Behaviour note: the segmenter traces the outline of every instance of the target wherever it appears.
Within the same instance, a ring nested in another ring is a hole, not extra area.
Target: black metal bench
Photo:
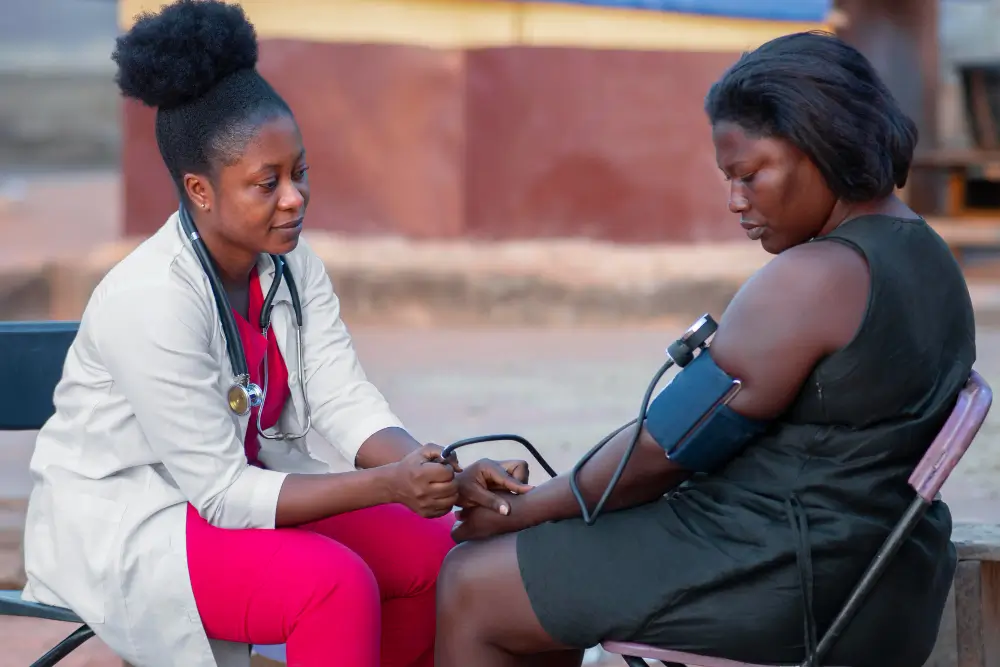
[[[34,431],[40,429],[54,412],[53,397],[54,391],[61,377],[68,350],[78,331],[78,322],[47,321],[43,322],[0,322],[0,377],[5,378],[0,388],[0,431]],[[33,663],[31,667],[50,667],[55,665],[94,635],[93,630],[70,610],[22,600],[20,591],[0,591],[0,616],[16,616],[74,623],[80,626],[57,645]]]

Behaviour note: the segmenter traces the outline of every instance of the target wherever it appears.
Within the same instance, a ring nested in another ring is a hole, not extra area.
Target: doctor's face
[[[309,198],[308,167],[299,128],[291,116],[283,115],[262,122],[239,155],[216,167],[214,176],[206,189],[206,206],[194,212],[205,222],[198,225],[204,236],[215,236],[231,248],[249,256],[255,256],[262,253],[285,254],[297,247]]]

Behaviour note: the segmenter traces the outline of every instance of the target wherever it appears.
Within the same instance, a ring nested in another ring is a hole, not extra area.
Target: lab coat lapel
[[[228,404],[228,392],[237,372],[235,366],[228,355],[225,327],[219,320],[219,334],[216,344],[215,352],[222,361],[222,374],[220,380],[220,400]],[[189,262],[195,275],[201,280],[205,296],[211,302],[212,310],[216,308],[210,280],[198,262],[192,249],[190,256],[185,261]],[[184,234],[181,226],[179,214],[175,212],[169,217],[167,225],[172,225],[186,247],[191,248],[191,240]],[[250,420],[250,413],[244,416],[232,415],[237,425],[241,440],[245,438]],[[265,270],[271,264],[268,256],[264,254],[263,261],[258,257],[257,265],[262,284]],[[274,275],[272,266],[270,275]]]

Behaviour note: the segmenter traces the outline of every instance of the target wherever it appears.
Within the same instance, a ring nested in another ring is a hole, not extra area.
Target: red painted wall
[[[472,237],[494,239],[575,236],[625,242],[679,242],[737,240],[741,233],[726,208],[726,187],[717,169],[702,102],[708,87],[736,57],[728,53],[602,51],[568,48],[511,48],[453,51],[404,46],[307,43],[302,41],[262,40],[260,70],[285,97],[295,112],[307,146],[313,190],[309,216],[310,227],[357,234],[397,234],[412,238]],[[155,145],[153,110],[126,101],[124,111],[125,230],[130,235],[149,235],[176,207],[176,197]]]

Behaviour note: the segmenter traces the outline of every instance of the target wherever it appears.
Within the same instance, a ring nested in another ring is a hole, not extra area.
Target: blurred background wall
[[[742,51],[787,31],[823,27],[828,1],[738,3],[713,0],[634,3],[604,2],[510,2],[487,0],[246,0],[242,3],[256,26],[262,42],[261,70],[291,103],[305,136],[312,176],[326,185],[312,193],[311,224],[327,230],[422,237],[526,238],[574,235],[628,242],[716,240],[737,235],[729,220],[701,103],[708,86]],[[176,204],[164,171],[147,166],[159,160],[153,134],[153,112],[130,102],[124,107],[126,230],[140,234],[156,228]],[[120,25],[128,26],[136,12],[157,6],[157,0],[120,0]]]
[[[0,0],[0,173],[15,170],[40,170],[114,167],[120,160],[121,136],[119,103],[112,77],[115,71],[109,57],[117,33],[117,6],[115,0]]]
[[[1000,60],[1000,0],[759,1],[729,0],[579,0],[575,2],[505,2],[498,0],[250,0],[243,2],[263,37],[261,68],[292,102],[303,126],[315,175],[326,184],[316,195],[311,223],[319,228],[363,234],[482,239],[580,236],[627,242],[687,242],[736,240],[724,208],[724,187],[715,168],[701,103],[709,83],[745,49],[783,32],[810,27],[834,27],[833,8],[855,14],[842,33],[861,33],[867,54],[880,64],[914,113],[921,114],[921,90],[906,83],[921,78],[919,49],[899,36],[922,19],[940,48],[926,51],[939,80],[921,143],[960,148],[971,143],[958,70],[964,63]],[[158,0],[4,0],[0,23],[0,187],[6,172],[124,167],[122,234],[146,234],[161,223],[173,200],[152,136],[153,113],[118,99],[110,57],[114,38],[138,11],[159,6]],[[917,5],[936,8],[931,22],[909,10]]]

